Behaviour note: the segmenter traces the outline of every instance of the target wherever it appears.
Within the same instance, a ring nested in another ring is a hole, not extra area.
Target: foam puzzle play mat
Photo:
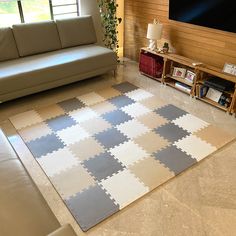
[[[155,95],[128,82],[124,82],[101,90],[92,92],[46,107],[29,111],[13,116],[10,120],[34,157],[45,173],[84,232],[165,182],[211,154],[235,138],[224,131],[173,105],[162,101]]]

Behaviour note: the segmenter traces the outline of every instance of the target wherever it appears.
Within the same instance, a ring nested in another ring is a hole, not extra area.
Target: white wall
[[[81,16],[86,15],[92,15],[93,18],[96,31],[97,39],[99,45],[103,45],[103,36],[101,24],[101,19],[97,2],[97,0],[80,0],[79,3],[80,14]]]

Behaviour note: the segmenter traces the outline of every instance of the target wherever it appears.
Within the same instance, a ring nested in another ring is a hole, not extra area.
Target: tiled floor
[[[235,142],[205,160],[198,165],[185,172],[154,191],[143,198],[97,226],[86,233],[88,235],[161,235],[165,236],[174,235],[235,235],[236,231],[236,160],[235,155],[236,145]],[[4,120],[13,115],[18,113],[37,108],[70,98],[82,95],[100,88],[102,94],[110,98],[114,97],[114,93],[101,89],[105,87],[123,80],[127,80],[155,94],[166,101],[175,105],[208,122],[221,127],[235,135],[236,135],[236,119],[218,110],[203,103],[190,98],[184,94],[169,88],[163,87],[158,83],[149,79],[139,75],[137,71],[137,64],[130,62],[126,62],[126,66],[119,68],[117,79],[110,77],[97,78],[36,95],[11,102],[7,104],[2,104],[0,108],[0,119]],[[14,135],[15,131],[8,122],[3,122],[2,125],[9,135],[19,153],[23,156],[22,160],[30,171],[32,176],[52,208],[61,223],[71,222],[78,234],[83,236],[83,234],[42,172],[28,151],[18,138]],[[196,143],[198,143],[196,136],[202,137],[201,131],[192,130],[192,127],[186,127],[189,133],[194,133]],[[147,181],[151,181],[143,173],[138,163],[135,167],[135,171],[140,173],[140,177]],[[128,110],[131,114],[139,119],[145,120],[145,114],[135,114]],[[155,168],[161,168],[153,165],[152,160],[146,159],[145,165]],[[95,187],[92,191],[97,194],[104,194]],[[117,195],[117,201],[123,202],[119,195]],[[24,128],[24,121],[18,125]],[[220,134],[216,144],[221,142]],[[97,109],[102,113],[102,108],[98,106]],[[174,150],[164,150],[171,153]],[[104,183],[108,188],[110,183]],[[212,140],[212,137],[207,137],[208,140]],[[186,161],[188,161],[188,156],[186,153]],[[64,125],[69,125],[67,120]],[[182,143],[176,143],[176,145],[182,145]],[[176,172],[178,172],[178,167],[176,166]],[[81,197],[86,198],[86,196],[74,196]],[[124,173],[124,175],[129,175],[129,173]],[[190,134],[189,139],[193,138]],[[169,165],[166,159],[166,165]],[[183,123],[178,120],[179,124]],[[109,204],[105,203],[108,208]],[[161,156],[156,157],[161,159]],[[190,140],[183,140],[187,142]]]

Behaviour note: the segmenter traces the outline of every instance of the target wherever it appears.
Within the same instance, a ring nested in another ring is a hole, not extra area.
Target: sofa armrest
[[[60,228],[53,232],[46,236],[77,236],[77,235],[71,226],[72,225],[66,224],[68,225],[61,226]]]

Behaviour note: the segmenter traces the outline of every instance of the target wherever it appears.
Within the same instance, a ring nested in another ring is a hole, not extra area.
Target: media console
[[[209,65],[203,64],[199,64],[195,61],[191,59],[175,54],[170,53],[164,54],[153,51],[146,48],[141,48],[140,53],[140,60],[139,67],[141,73],[166,85],[170,86],[198,99],[216,107],[230,114],[236,114],[236,76],[230,75],[225,73],[220,69]],[[222,81],[227,81],[227,84],[232,84],[231,89],[225,89],[218,91],[214,88],[212,89],[206,81],[212,77]],[[177,76],[173,73],[176,68],[182,69],[191,76],[192,75],[194,79],[190,80],[185,77]],[[209,93],[213,91],[212,95]],[[218,102],[218,96],[220,97]],[[159,66],[162,65],[162,68]]]

